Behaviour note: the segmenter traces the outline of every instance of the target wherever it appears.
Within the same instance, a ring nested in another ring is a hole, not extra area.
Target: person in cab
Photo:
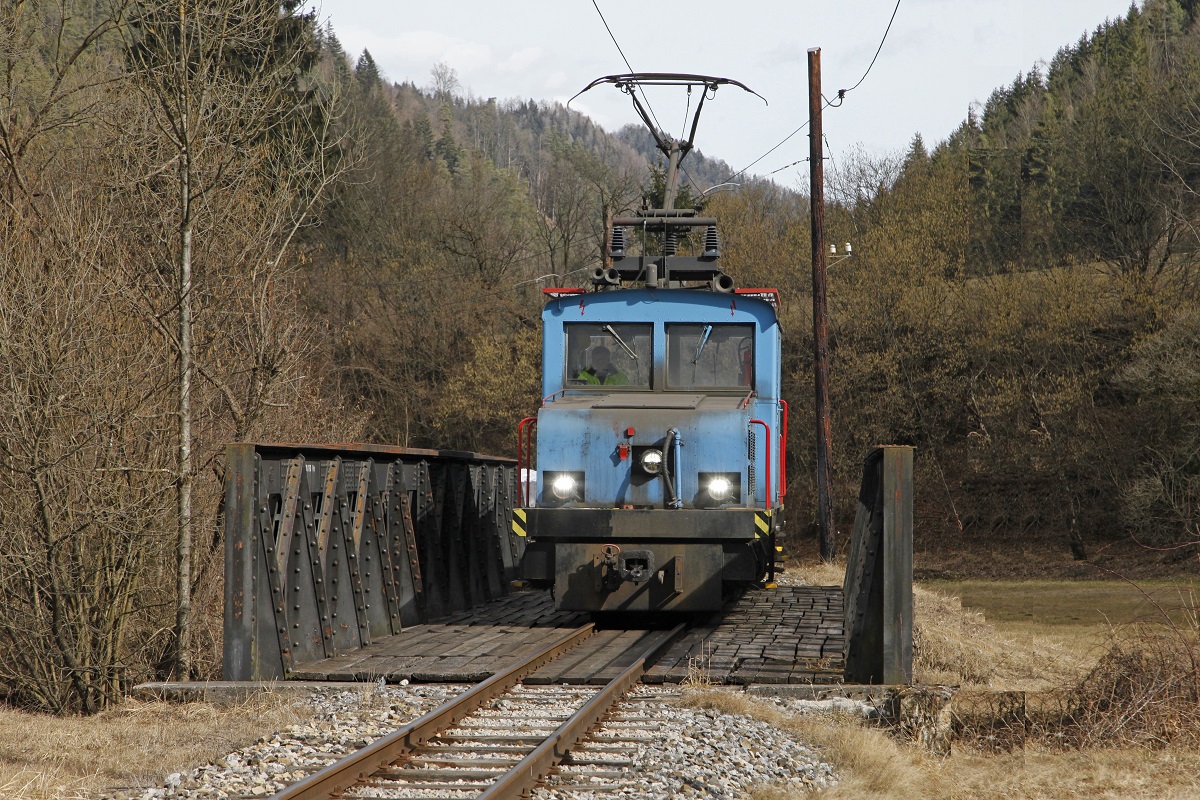
[[[609,349],[601,345],[593,348],[590,357],[591,365],[581,371],[577,377],[587,384],[604,386],[629,385],[628,377],[618,370],[611,362],[611,355]]]

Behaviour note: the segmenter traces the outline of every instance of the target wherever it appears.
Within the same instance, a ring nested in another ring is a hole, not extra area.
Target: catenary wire
[[[599,6],[597,0],[592,0],[593,4],[605,27],[610,37],[622,58],[630,74],[634,74],[635,72],[612,31]],[[645,99],[646,105],[656,125],[660,131],[664,130],[656,115],[647,95],[643,91],[643,98]]]
[[[858,88],[870,73],[880,54],[896,17],[901,1],[897,0],[892,14],[876,52],[863,76],[853,86],[848,89],[841,89],[837,92],[839,101],[843,99],[845,94]]]
[[[727,177],[724,182],[730,181],[734,178],[746,172],[776,150],[809,125],[810,121],[806,120],[804,123],[786,136],[779,142],[748,165],[740,170]],[[830,101],[826,100],[823,110],[831,105]]]
[[[770,172],[766,174],[770,176],[789,168],[809,161],[809,157],[805,157]]]
[[[847,89],[840,89],[837,93],[836,98],[837,102],[823,97],[825,104],[822,110],[831,107],[839,107],[847,93],[859,87],[870,73],[880,54],[898,12],[901,0],[897,0],[889,22],[874,56],[863,76],[851,87]],[[777,144],[747,166],[729,176],[726,181],[731,180],[747,171],[781,146],[806,127],[810,123],[806,121]],[[770,173],[773,174],[801,162],[795,162]]]
[[[511,283],[506,283],[483,291],[442,302],[439,307],[444,309],[460,306],[493,297],[498,297],[526,285],[536,283],[547,278],[554,277],[561,279],[577,274],[588,271],[591,267],[585,267],[564,273],[552,273]],[[398,281],[374,281],[369,284],[374,287],[383,286],[412,286],[408,282]],[[330,283],[339,286],[363,286],[361,282],[343,280]]]
[[[465,304],[492,297],[498,296],[524,285],[536,282],[551,276],[544,275],[537,278],[522,281],[511,284],[506,284],[484,292],[447,302],[442,307],[452,307]],[[556,275],[561,278],[587,271],[587,267]]]
[[[807,121],[785,137],[778,143],[748,165],[740,170],[728,176],[724,182],[728,182],[739,176],[746,172],[762,160],[775,151],[803,129],[808,126],[809,122]]]

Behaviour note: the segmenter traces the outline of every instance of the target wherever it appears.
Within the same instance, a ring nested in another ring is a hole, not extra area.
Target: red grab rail
[[[780,400],[779,402],[782,407],[783,413],[780,452],[780,491],[779,493],[780,505],[783,505],[783,499],[787,493],[787,460],[786,462],[789,409],[788,401]]]
[[[532,466],[533,431],[537,423],[537,417],[526,417],[520,421],[517,431],[518,443],[517,453],[518,505],[522,507],[527,505],[526,490],[526,481],[523,468],[525,464],[527,469]]]
[[[749,424],[758,424],[763,426],[766,433],[765,440],[766,444],[765,455],[766,471],[765,469],[766,484],[765,491],[766,505],[766,509],[771,509],[771,445],[771,430],[768,423],[759,419],[751,419]]]

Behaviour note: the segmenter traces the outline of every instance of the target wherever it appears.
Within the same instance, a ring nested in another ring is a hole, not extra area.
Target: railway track
[[[595,628],[591,622],[566,635],[538,653],[484,681],[409,724],[275,794],[272,800],[328,800],[345,797],[448,798],[512,799],[526,795],[560,764],[568,763],[557,780],[562,788],[583,782],[592,786],[620,779],[621,755],[627,745],[617,733],[598,738],[573,756],[590,731],[637,682],[659,653],[686,629],[686,625],[649,633],[624,660],[629,663],[604,686],[521,685],[521,681],[592,636]],[[627,728],[633,737],[643,735],[649,720],[635,715],[618,721],[615,730]]]

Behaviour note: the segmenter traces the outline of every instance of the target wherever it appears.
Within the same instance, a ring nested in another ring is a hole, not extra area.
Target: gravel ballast
[[[635,740],[621,757],[628,765],[621,768],[620,791],[599,793],[572,784],[570,767],[535,795],[543,800],[583,800],[587,798],[746,797],[753,786],[776,785],[802,790],[828,786],[836,782],[835,772],[812,747],[763,722],[746,717],[678,705],[678,688],[641,686],[619,706],[597,733],[600,737],[632,736]],[[351,688],[314,690],[307,699],[315,712],[311,719],[225,756],[221,762],[166,776],[158,786],[105,795],[105,800],[209,799],[268,796],[434,708],[469,687],[449,684],[380,685],[368,684]],[[501,711],[504,699],[493,701]]]

